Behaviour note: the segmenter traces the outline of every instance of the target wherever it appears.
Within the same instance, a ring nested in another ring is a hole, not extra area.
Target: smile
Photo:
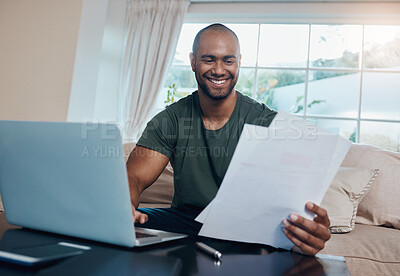
[[[208,80],[214,84],[220,86],[225,84],[228,79],[219,80],[213,79],[209,77],[206,77],[207,79]]]
[[[209,80],[214,83],[219,85],[224,83],[227,81],[225,80],[221,80],[219,81],[211,79]]]

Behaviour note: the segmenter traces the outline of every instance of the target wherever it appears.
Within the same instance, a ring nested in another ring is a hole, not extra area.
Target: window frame
[[[241,68],[255,69],[252,95],[254,99],[257,91],[257,71],[261,69],[276,70],[305,70],[305,88],[303,102],[304,109],[302,115],[294,114],[305,119],[313,119],[342,120],[356,122],[356,132],[355,143],[360,141],[361,122],[396,123],[400,124],[400,120],[361,118],[361,114],[363,90],[363,73],[395,73],[400,75],[400,71],[393,70],[364,68],[364,34],[366,25],[400,25],[400,2],[393,2],[377,3],[363,1],[355,3],[338,2],[310,3],[244,3],[192,3],[184,20],[184,24],[207,24],[218,22],[225,24],[258,24],[258,34],[257,57],[255,66],[243,66]],[[322,115],[313,115],[307,114],[308,88],[310,71],[323,71],[360,73],[360,87],[358,98],[357,117],[349,117]],[[311,25],[362,25],[362,42],[358,68],[342,68],[310,67],[310,61]],[[258,59],[261,24],[295,24],[308,25],[308,50],[306,67],[286,67],[258,66]],[[187,67],[187,65],[174,64],[173,66]],[[399,141],[398,150],[400,150],[400,143]]]

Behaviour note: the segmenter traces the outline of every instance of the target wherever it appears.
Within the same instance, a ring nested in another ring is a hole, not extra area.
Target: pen
[[[343,256],[339,256],[324,254],[316,254],[315,257],[323,260],[338,261],[340,261],[345,262],[345,258]]]
[[[222,258],[222,254],[220,252],[213,248],[201,242],[197,242],[195,243],[198,248],[204,252],[210,255],[219,260]]]

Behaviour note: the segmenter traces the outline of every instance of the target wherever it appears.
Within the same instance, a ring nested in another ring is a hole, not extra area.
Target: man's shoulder
[[[240,117],[244,119],[246,123],[254,124],[258,125],[269,126],[270,123],[275,116],[277,112],[271,109],[264,104],[257,101],[253,99],[248,96],[238,92],[241,103]]]
[[[157,128],[164,127],[164,129],[167,125],[170,129],[178,126],[178,122],[183,118],[190,118],[191,116],[193,103],[193,96],[194,92],[193,93],[183,98],[176,102],[171,104],[161,111],[156,114],[148,123],[148,126],[151,126],[152,129]]]
[[[186,114],[187,112],[191,112],[192,107],[195,94],[198,91],[196,91],[191,94],[187,95],[186,97],[182,98],[178,101],[166,107],[165,111],[170,115],[179,114]]]
[[[270,113],[275,113],[277,112],[271,109],[263,103],[261,103],[250,97],[238,91],[238,94],[242,103],[242,107],[246,110],[250,110],[257,113],[265,113],[263,112]]]

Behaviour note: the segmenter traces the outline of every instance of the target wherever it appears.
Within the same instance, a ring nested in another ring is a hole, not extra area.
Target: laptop
[[[127,247],[142,246],[186,237],[186,235],[155,230],[140,228],[134,226],[122,140],[119,128],[113,124],[87,123],[0,121],[0,191],[7,221],[11,224],[29,228]]]

